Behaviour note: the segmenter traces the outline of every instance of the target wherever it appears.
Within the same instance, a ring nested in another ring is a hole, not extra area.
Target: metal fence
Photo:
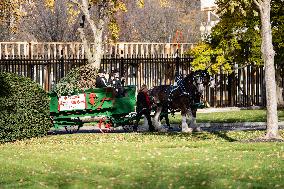
[[[172,56],[143,56],[137,55],[139,56],[133,56],[124,58],[115,57],[117,58],[111,57],[103,57],[101,67],[108,73],[115,69],[119,69],[120,75],[123,75],[126,79],[127,84],[135,85],[139,87],[143,84],[145,84],[150,87],[162,85],[169,85],[174,83],[175,72],[177,64],[179,65],[179,69],[182,70],[184,75],[188,74],[190,71],[190,67],[191,57],[178,57],[176,58]]]
[[[50,58],[42,57],[36,57],[38,58],[32,57],[32,58],[24,56],[6,56],[0,60],[0,72],[9,72],[24,76],[30,78],[41,85],[46,91],[50,90],[53,84],[57,83],[60,79],[66,75],[70,69],[83,65],[87,63],[86,59],[82,58],[76,59],[78,58],[67,57],[69,58],[59,57]]]
[[[235,106],[246,107],[255,105],[256,106],[266,106],[264,74],[264,68],[262,67],[247,66],[230,74],[220,72],[220,74],[214,76],[212,79],[211,85],[206,88],[204,92],[204,98],[211,106],[218,107]],[[173,84],[176,67],[179,64],[179,70],[185,75],[189,73],[191,68],[190,66],[191,58],[185,57],[176,58],[167,56],[161,56],[157,57],[151,56],[133,56],[124,58],[116,57],[103,57],[101,67],[108,73],[117,68],[126,79],[126,84],[135,85],[139,87],[143,84],[146,84],[150,87],[161,85],[166,85]],[[20,57],[5,57],[0,60],[0,72],[11,72],[28,77],[40,84],[46,91],[50,90],[53,84],[57,83],[59,80],[67,74],[69,70],[75,67],[79,67],[86,64],[87,60],[83,57],[79,58],[65,57],[57,57],[51,58],[43,57],[31,58],[19,56]],[[284,71],[283,67],[277,67],[277,71],[280,76],[278,79],[278,85],[284,89]]]

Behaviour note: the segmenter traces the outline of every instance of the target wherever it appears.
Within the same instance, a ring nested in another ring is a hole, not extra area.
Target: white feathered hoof
[[[163,133],[168,132],[168,128],[166,128],[162,126],[159,128],[158,127],[158,132],[162,132]]]
[[[144,118],[144,124],[143,125],[139,125],[137,131],[140,132],[145,132],[149,130],[149,127],[148,122],[145,116]]]
[[[156,130],[159,130],[162,126],[161,127],[161,122],[157,121],[156,119],[152,119],[152,123]]]
[[[182,128],[182,133],[192,133],[193,131],[193,129],[191,128]]]

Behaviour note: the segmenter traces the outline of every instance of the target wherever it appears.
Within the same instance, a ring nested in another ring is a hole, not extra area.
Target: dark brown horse
[[[182,132],[192,132],[193,128],[197,130],[201,129],[196,126],[196,114],[197,108],[199,103],[201,103],[202,97],[202,93],[205,85],[208,85],[210,81],[210,77],[207,71],[196,71],[192,72],[179,82],[178,82],[177,86],[164,85],[155,87],[150,90],[150,95],[153,99],[154,103],[157,107],[154,115],[153,124],[157,130],[161,131],[165,131],[166,129],[162,127],[159,118],[161,113],[164,108],[168,109],[172,112],[180,111],[182,116],[182,122],[181,124],[182,128]],[[190,123],[191,127],[188,127],[189,119],[191,117]]]

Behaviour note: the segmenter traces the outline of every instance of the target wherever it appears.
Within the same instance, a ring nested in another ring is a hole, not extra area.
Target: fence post
[[[50,89],[50,85],[49,84],[50,78],[50,74],[49,76],[50,72],[50,70],[49,61],[44,67],[45,71],[44,76],[44,89],[47,93]]]
[[[24,57],[27,58],[28,58],[27,65],[27,76],[33,80],[34,73],[34,69],[32,63],[31,65],[32,61],[31,61],[33,57],[33,51],[32,53],[33,49],[33,45],[32,42],[27,43],[29,44],[28,49],[29,47],[28,57]]]
[[[125,57],[121,56],[121,61],[119,63],[119,73],[120,77],[124,76],[124,58]]]
[[[61,54],[60,63],[60,72],[61,70],[60,74],[60,78],[63,78],[64,76],[64,63],[63,50],[61,50]]]
[[[178,49],[177,51],[176,62],[176,66],[175,64],[176,68],[175,78],[178,74],[179,76],[180,70],[179,72],[180,64],[180,58],[178,54]]]

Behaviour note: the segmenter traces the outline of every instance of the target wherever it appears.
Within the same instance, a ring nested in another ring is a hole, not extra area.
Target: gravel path
[[[216,131],[236,131],[255,130],[265,130],[266,128],[266,122],[245,122],[241,123],[198,123],[202,130],[211,132]],[[82,126],[78,132],[79,133],[101,133],[101,132],[98,127],[92,126]],[[67,133],[64,128],[59,130],[52,130],[48,133],[51,135],[54,134],[65,134]],[[124,131],[122,127],[117,127],[111,132],[114,133],[124,133],[129,131]],[[171,130],[168,131],[170,132],[180,132],[181,130],[178,125],[170,125],[174,128]],[[284,129],[284,122],[279,122],[279,127],[280,129]]]
[[[234,131],[255,130],[265,130],[266,128],[266,122],[243,122],[239,123],[198,123],[202,130],[211,132],[216,131]],[[212,108],[198,109],[198,113],[203,113],[222,112],[239,111],[243,109],[260,109],[260,107],[254,106],[256,107],[244,108],[233,107],[221,108]],[[92,126],[82,126],[78,132],[79,133],[101,133],[101,132],[98,127]],[[65,134],[67,133],[64,128],[60,130],[52,130],[48,133],[50,134]],[[170,125],[174,128],[168,132],[180,132],[181,130],[177,124],[175,125]],[[111,132],[116,133],[121,133],[128,132],[122,129],[122,127],[117,127],[119,128],[116,128]],[[284,121],[280,122],[279,123],[279,127],[280,129],[284,129]]]

